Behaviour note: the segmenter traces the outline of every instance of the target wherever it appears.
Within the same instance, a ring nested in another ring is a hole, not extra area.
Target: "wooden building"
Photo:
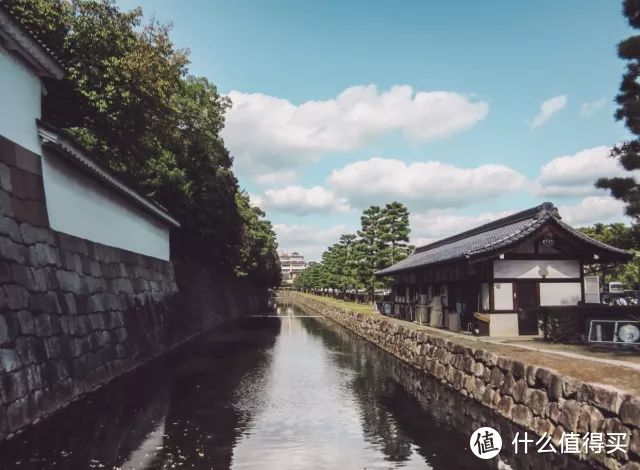
[[[576,305],[597,297],[598,283],[585,283],[584,264],[627,262],[632,257],[629,253],[592,239],[565,223],[552,203],[547,202],[540,205],[436,242],[418,248],[408,258],[376,273],[378,277],[391,276],[395,279],[394,312],[398,317],[429,322],[435,326],[444,326],[454,329],[464,328],[475,317],[489,336],[504,336],[538,334],[536,313],[528,310],[543,306]],[[594,295],[585,297],[585,284],[587,291]]]

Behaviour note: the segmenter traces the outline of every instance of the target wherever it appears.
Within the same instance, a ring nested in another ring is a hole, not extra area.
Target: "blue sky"
[[[613,119],[615,96],[625,64],[616,57],[616,43],[631,34],[617,1],[590,0],[576,1],[341,2],[257,1],[118,1],[123,8],[141,5],[146,15],[173,24],[173,41],[191,50],[191,73],[206,76],[234,100],[224,137],[235,158],[240,181],[274,223],[282,249],[299,251],[314,259],[342,233],[356,230],[363,206],[399,200],[410,207],[414,243],[435,239],[549,199],[560,207],[565,220],[576,225],[623,220],[621,204],[592,187],[595,177],[621,173],[607,154],[612,145],[628,137],[623,125]]]

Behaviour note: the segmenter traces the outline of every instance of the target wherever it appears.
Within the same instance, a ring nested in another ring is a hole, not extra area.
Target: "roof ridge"
[[[539,205],[484,224],[463,232],[417,248],[413,253],[418,253],[426,251],[448,244],[476,235],[524,220],[532,218],[539,219],[548,215],[559,217],[556,207],[550,202],[545,202]]]

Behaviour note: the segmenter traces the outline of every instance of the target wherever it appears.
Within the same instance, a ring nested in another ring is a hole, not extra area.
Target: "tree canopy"
[[[293,288],[306,291],[326,289],[343,294],[349,290],[364,289],[369,299],[373,298],[375,289],[385,287],[385,283],[374,276],[375,272],[403,259],[414,250],[408,242],[410,232],[409,223],[409,213],[406,207],[398,202],[393,202],[382,207],[372,206],[364,210],[360,219],[361,227],[356,234],[345,234],[340,237],[339,241],[331,246],[324,252],[320,263],[312,263],[295,278]]]
[[[630,172],[640,169],[640,35],[634,35],[620,42],[618,46],[618,56],[627,62],[627,66],[621,81],[619,92],[616,98],[618,106],[615,117],[623,122],[632,135],[632,139],[614,147],[612,151],[612,156],[617,159],[623,168]],[[634,218],[637,224],[640,220],[640,186],[633,176],[622,177],[600,178],[595,185],[600,188],[608,189],[613,197],[625,203],[627,215]],[[640,29],[640,2],[636,0],[624,0],[623,5],[623,12],[630,26],[635,29]]]
[[[263,212],[250,206],[247,195],[240,191],[232,167],[233,160],[220,135],[230,103],[207,78],[188,75],[188,51],[176,48],[169,37],[171,27],[153,20],[145,21],[140,7],[126,12],[120,10],[113,0],[7,0],[7,4],[22,24],[36,34],[63,64],[67,71],[65,80],[46,82],[47,93],[43,103],[43,120],[64,130],[85,146],[91,155],[125,182],[164,207],[181,222],[182,227],[172,234],[172,255],[192,258],[222,270],[248,276],[269,284],[278,283],[279,265],[275,235]]]

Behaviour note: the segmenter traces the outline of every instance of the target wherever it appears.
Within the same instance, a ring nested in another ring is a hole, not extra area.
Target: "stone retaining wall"
[[[510,359],[479,348],[474,349],[415,328],[409,324],[405,326],[379,315],[355,313],[334,307],[324,302],[293,292],[281,292],[278,301],[293,303],[301,307],[323,315],[371,342],[417,369],[431,375],[457,392],[479,402],[528,431],[541,436],[546,432],[559,449],[562,433],[624,433],[630,437],[628,454],[617,451],[612,454],[598,453],[581,454],[580,458],[587,459],[594,465],[614,469],[640,469],[640,397],[630,395],[607,386],[582,382],[574,378],[563,376],[552,370]]]
[[[48,222],[39,156],[0,136],[0,441],[123,373],[129,371],[213,326],[229,315],[256,307],[258,299],[254,289],[235,279],[215,276],[187,261],[180,264],[177,280],[172,263],[95,243],[51,230]]]

